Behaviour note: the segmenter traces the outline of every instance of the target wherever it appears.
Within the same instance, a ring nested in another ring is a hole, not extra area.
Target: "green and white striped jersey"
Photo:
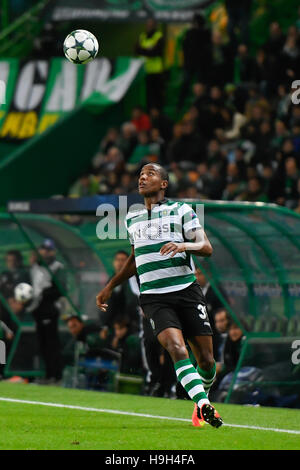
[[[146,208],[139,210],[129,210],[125,220],[125,224],[129,235],[130,242],[134,249],[137,271],[140,283],[140,292],[143,294],[158,294],[172,292],[184,289],[194,282],[196,278],[194,273],[195,267],[191,255],[186,252],[178,253],[171,258],[171,253],[167,255],[161,255],[160,250],[167,242],[183,242],[187,240],[189,231],[201,227],[198,217],[192,208],[186,203],[173,201],[165,199],[156,204],[150,212]]]

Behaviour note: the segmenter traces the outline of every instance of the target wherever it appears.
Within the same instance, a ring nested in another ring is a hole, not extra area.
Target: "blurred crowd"
[[[178,92],[176,111],[171,117],[164,112],[164,107],[157,104],[160,100],[152,99],[144,109],[137,105],[132,111],[131,118],[119,127],[109,129],[101,141],[98,149],[91,162],[90,171],[79,178],[70,189],[69,196],[82,196],[98,194],[127,194],[137,191],[137,179],[141,166],[148,162],[159,162],[168,169],[170,181],[168,197],[209,199],[213,200],[274,202],[300,212],[300,110],[297,86],[293,82],[300,78],[300,22],[291,25],[285,33],[277,22],[270,23],[268,40],[257,50],[255,55],[250,54],[251,44],[228,39],[218,31],[209,31],[202,17],[196,16],[193,25],[187,30],[183,42],[183,62],[181,86]],[[149,34],[155,34],[156,25],[152,21],[146,28]],[[248,38],[248,32],[244,31],[240,38]],[[154,94],[152,86],[150,96]]]

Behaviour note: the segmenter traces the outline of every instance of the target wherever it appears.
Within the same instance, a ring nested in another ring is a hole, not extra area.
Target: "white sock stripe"
[[[181,381],[180,381],[183,387],[184,387],[193,380],[199,379],[198,380],[201,385],[201,383],[200,378],[198,373],[191,373],[181,379]]]
[[[198,407],[201,408],[202,405],[205,404],[210,404],[210,401],[207,399],[200,399],[198,403]]]
[[[188,368],[192,368],[194,369],[192,364],[184,366],[183,366],[178,369],[176,369],[176,374],[178,378],[179,374],[185,370],[190,369]]]
[[[204,382],[201,376],[200,377],[202,382],[204,386],[211,387],[214,381],[214,380],[210,382]]]
[[[193,397],[199,393],[201,393],[205,392],[203,386],[199,384],[199,385],[194,386],[188,393],[191,398],[193,399]]]
[[[210,379],[207,379],[201,376],[202,375],[198,372],[200,377],[201,377],[202,382],[208,384],[214,383],[212,382],[215,380],[216,374]]]

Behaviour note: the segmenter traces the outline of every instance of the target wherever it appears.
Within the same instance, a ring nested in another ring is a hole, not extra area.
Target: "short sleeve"
[[[124,221],[125,226],[128,234],[130,244],[133,245],[134,245],[134,241],[133,237],[128,228],[127,220],[127,216]]]
[[[198,217],[196,213],[188,204],[184,204],[182,208],[182,227],[184,236],[189,239],[190,238],[191,231],[194,231],[201,228],[201,225]]]

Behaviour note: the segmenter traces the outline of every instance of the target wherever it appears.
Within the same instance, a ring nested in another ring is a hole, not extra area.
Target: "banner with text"
[[[195,12],[201,10],[216,0],[85,0],[83,3],[82,0],[55,0],[51,5],[51,19],[55,21],[77,20],[120,21],[143,21],[152,16],[159,21],[174,22],[185,22],[191,20]]]
[[[44,60],[38,60],[18,63],[16,59],[0,60],[0,78],[6,85],[6,91],[5,102],[0,105],[0,139],[19,141],[27,139],[43,132],[56,122],[60,118],[74,109],[79,104],[85,101],[96,106],[104,106],[121,100],[136,77],[143,65],[143,60],[126,57],[120,57],[113,61],[106,58],[97,59],[89,63],[85,67],[75,65],[62,58],[54,58],[50,61]]]

